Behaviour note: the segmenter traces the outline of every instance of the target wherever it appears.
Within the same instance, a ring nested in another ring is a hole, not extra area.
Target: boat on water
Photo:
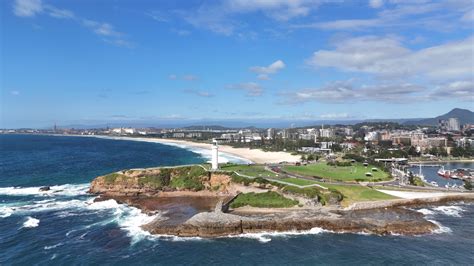
[[[462,169],[446,170],[443,165],[437,172],[438,175],[445,178],[458,179],[463,179],[461,180],[468,179],[473,179],[474,177],[474,170],[472,169]]]
[[[434,181],[431,181],[430,183],[432,186],[439,187],[438,183]]]

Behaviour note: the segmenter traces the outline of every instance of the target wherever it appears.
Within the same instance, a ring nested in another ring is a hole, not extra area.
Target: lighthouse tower
[[[211,165],[212,163],[211,169],[214,170],[218,170],[219,167],[218,162],[218,144],[216,139],[213,139],[212,142],[212,154]]]

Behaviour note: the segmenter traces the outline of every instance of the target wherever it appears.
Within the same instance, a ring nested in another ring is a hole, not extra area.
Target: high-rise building
[[[450,131],[460,131],[460,126],[459,119],[457,118],[449,118],[447,122],[447,129]]]
[[[267,139],[273,139],[275,135],[275,129],[271,128],[268,128],[267,131]]]
[[[331,138],[335,136],[335,132],[334,129],[330,128],[325,129],[323,128],[321,129],[320,130],[320,137]]]

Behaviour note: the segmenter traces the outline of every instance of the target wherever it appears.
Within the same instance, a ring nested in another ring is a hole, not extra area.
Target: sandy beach
[[[219,145],[219,152],[244,159],[249,162],[260,164],[271,163],[277,163],[285,161],[288,162],[296,162],[300,160],[300,156],[292,155],[287,152],[268,152],[258,149],[240,148],[236,148],[226,145]],[[152,138],[119,137],[111,136],[92,136],[94,137],[116,139],[122,139],[127,140],[149,142],[158,143],[186,148],[191,149],[197,149],[209,151],[211,150],[211,144],[200,143],[189,141],[172,139]]]
[[[292,155],[287,152],[269,152],[263,151],[259,149],[239,148],[235,148],[227,145],[219,145],[219,151],[249,160],[255,163],[263,164],[266,163],[277,163],[285,161],[290,162],[296,162],[300,160],[300,156]],[[211,144],[199,143],[189,141],[166,139],[162,139],[154,138],[153,140],[160,143],[165,144],[178,144],[191,147],[209,150],[211,149]]]

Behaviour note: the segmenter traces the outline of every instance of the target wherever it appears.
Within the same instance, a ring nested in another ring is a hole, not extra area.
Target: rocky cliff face
[[[187,167],[163,168],[158,168],[131,170],[122,171],[98,177],[92,181],[89,192],[95,194],[100,194],[108,196],[155,196],[164,191],[199,191],[206,190],[216,192],[227,192],[232,179],[227,175],[222,173],[211,173],[199,166],[185,166]]]

